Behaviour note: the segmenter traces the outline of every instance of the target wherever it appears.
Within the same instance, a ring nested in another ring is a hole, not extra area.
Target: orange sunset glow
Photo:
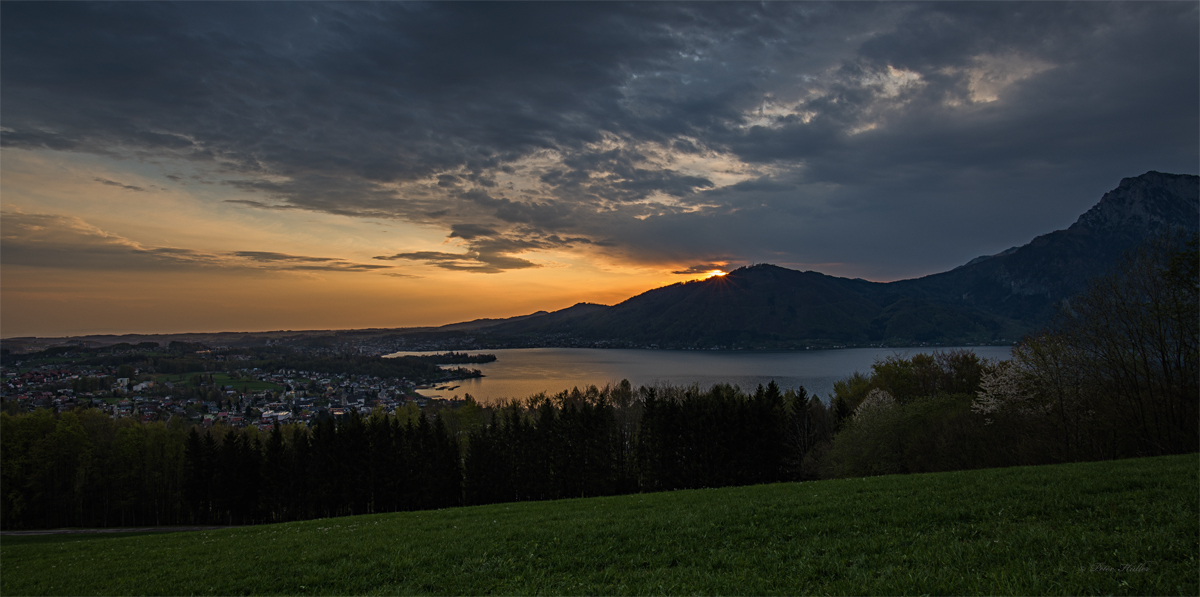
[[[431,3],[3,3],[0,25],[0,241],[0,333],[3,337],[122,333],[428,326],[557,310],[582,302],[612,305],[660,286],[716,277],[753,263],[890,282],[945,271],[1072,223],[1117,176],[1152,170],[1184,172],[1195,168],[1194,3],[1094,3],[1040,6],[1037,16],[997,4],[817,3]]]

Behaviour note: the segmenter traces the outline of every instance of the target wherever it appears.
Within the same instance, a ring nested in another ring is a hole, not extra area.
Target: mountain
[[[580,309],[581,305],[551,315],[563,315],[551,326],[542,325],[539,318],[488,328],[489,333],[510,335],[568,333],[587,339],[601,340],[608,339],[641,345],[702,346],[773,342],[793,338],[832,338],[850,335],[865,340],[865,333],[878,307],[852,288],[853,281],[813,272],[801,272],[769,265],[737,269],[725,276],[671,285],[646,292],[612,307],[593,306],[572,316],[567,313]]]
[[[1180,228],[1195,233],[1200,226],[1200,203],[1197,176],[1166,174],[1151,171],[1138,177],[1125,179],[1068,228],[1040,236],[1024,246],[1013,248],[993,256],[979,258],[951,271],[893,283],[897,292],[939,302],[973,307],[995,315],[1038,325],[1045,323],[1062,300],[1082,291],[1091,279],[1105,274],[1129,251],[1151,237],[1173,228]]]
[[[666,348],[741,348],[778,349],[891,340],[896,342],[935,341],[944,338],[977,342],[991,341],[1010,329],[1016,338],[1020,326],[966,307],[935,304],[927,300],[890,294],[886,284],[835,277],[811,271],[798,271],[767,264],[736,269],[724,276],[677,284],[648,291],[611,307],[582,304],[540,319],[536,317],[479,330],[494,338],[524,339],[523,344],[538,344],[537,339],[568,337],[585,344],[620,346],[656,346]]]
[[[973,260],[953,270],[914,279],[880,284],[763,264],[740,268],[723,276],[671,285],[645,292],[613,306],[582,303],[556,312],[540,312],[504,319],[482,319],[436,327],[385,329],[76,337],[71,341],[83,345],[176,340],[226,346],[298,341],[332,343],[347,339],[399,342],[408,349],[451,350],[546,346],[775,349],[872,344],[907,345],[915,343],[1006,343],[1047,324],[1063,301],[1083,290],[1091,279],[1106,273],[1128,252],[1150,238],[1173,229],[1195,234],[1200,227],[1200,177],[1152,172],[1123,180],[1068,228],[1039,236],[1027,244]],[[3,340],[4,349],[19,352],[62,343],[60,339],[12,338]]]
[[[503,323],[519,321],[535,317],[539,317],[550,313],[546,311],[538,311],[531,314],[507,318],[485,318],[439,326],[435,328],[421,328],[422,331],[434,330],[441,331],[467,331],[494,326]]]
[[[1200,226],[1200,177],[1152,172],[1124,180],[1068,228],[1037,237],[1028,244],[973,260],[951,271],[884,284],[762,264],[740,268],[724,276],[666,286],[640,294],[614,306],[580,304],[557,312],[533,315],[475,328],[476,338],[488,338],[494,343],[623,346],[657,346],[665,348],[790,348],[844,344],[938,342],[1009,342],[1048,322],[1062,301],[1083,290],[1090,280],[1109,271],[1126,253],[1151,237],[1175,228],[1195,233]]]

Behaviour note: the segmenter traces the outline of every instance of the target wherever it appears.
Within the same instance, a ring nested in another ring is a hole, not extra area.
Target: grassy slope
[[[1200,481],[1197,455],[1109,462],[829,481],[477,507],[334,519],[214,531],[95,540],[73,538],[52,542],[6,537],[0,545],[2,594],[366,594],[370,593],[509,594],[796,594],[819,593],[882,594],[1200,594]]]

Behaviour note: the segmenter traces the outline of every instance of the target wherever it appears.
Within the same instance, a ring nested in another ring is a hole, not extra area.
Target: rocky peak
[[[1195,231],[1200,225],[1200,176],[1169,174],[1151,171],[1140,176],[1122,179],[1118,187],[1105,194],[1099,203],[1080,217],[1070,229],[1081,228],[1091,233],[1119,229],[1127,233],[1153,234],[1165,229],[1181,225]]]

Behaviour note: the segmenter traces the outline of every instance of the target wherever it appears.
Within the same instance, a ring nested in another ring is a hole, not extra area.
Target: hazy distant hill
[[[741,268],[721,277],[672,285],[640,294],[612,307],[582,304],[557,312],[508,321],[476,330],[492,338],[509,337],[533,344],[550,337],[572,337],[584,342],[610,342],[616,345],[657,345],[661,347],[781,348],[815,344],[880,342],[994,342],[1011,340],[1047,322],[1061,300],[1081,291],[1089,280],[1108,271],[1127,250],[1173,226],[1195,232],[1200,226],[1200,177],[1149,172],[1136,178],[1126,178],[1069,228],[1041,236],[1026,245],[975,260],[954,270],[911,280],[876,283],[797,271],[766,264]]]

